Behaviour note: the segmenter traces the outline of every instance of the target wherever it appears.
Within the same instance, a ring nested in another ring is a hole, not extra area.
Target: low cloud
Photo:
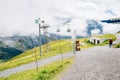
[[[101,24],[94,20],[87,20],[87,26],[86,29],[87,27],[86,33],[87,31],[89,37],[90,36],[93,34],[102,34],[103,32],[103,26]]]
[[[100,23],[99,21],[104,19],[108,19],[114,17],[119,17],[120,15],[120,9],[119,11],[120,5],[119,7],[120,1],[118,0],[109,0],[109,2],[106,0],[1,0],[0,3],[0,11],[1,9],[0,18],[0,36],[5,36],[12,35],[18,33],[25,35],[32,34],[38,34],[38,24],[35,24],[34,20],[40,17],[42,22],[43,19],[47,24],[48,24],[52,27],[48,29],[48,32],[52,33],[56,33],[57,26],[59,25],[61,30],[62,31],[58,34],[66,35],[70,35],[70,33],[66,32],[67,27],[68,29],[68,24],[72,31],[77,30],[77,34],[80,35],[90,35],[95,31],[99,31],[96,33],[109,33],[118,31],[119,29],[118,25],[114,24],[108,24]]]

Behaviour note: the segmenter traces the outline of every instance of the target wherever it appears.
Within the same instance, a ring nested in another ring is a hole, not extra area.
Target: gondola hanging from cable
[[[59,32],[60,32],[60,30],[59,25],[56,31]]]
[[[71,32],[71,30],[68,26],[67,31],[67,32]]]

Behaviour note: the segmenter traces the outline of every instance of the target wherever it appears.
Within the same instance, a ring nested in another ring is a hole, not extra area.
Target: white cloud
[[[104,25],[103,30],[104,33],[115,33],[119,31],[120,31],[120,24],[102,24]]]
[[[92,35],[96,35],[100,33],[100,30],[99,29],[95,29],[91,31]]]
[[[82,35],[86,35],[86,27],[87,25],[86,20],[89,19],[93,19],[97,20],[108,19],[114,17],[120,17],[120,10],[119,12],[120,7],[120,5],[119,7],[120,1],[118,0],[0,0],[0,35],[11,35],[17,33],[25,34],[29,34],[33,33],[38,34],[38,25],[34,23],[34,20],[39,17],[54,28],[49,28],[49,32],[56,32],[56,28],[55,25],[60,25],[64,22],[64,19],[69,19],[69,18],[71,19],[70,26],[69,26],[72,30],[77,29],[77,34]],[[119,28],[114,25],[110,25],[110,29],[109,26],[108,28],[109,24],[106,24],[106,25],[102,23],[104,25],[103,29],[104,33],[114,32],[118,31]],[[67,35],[70,34],[65,31],[67,27],[61,27],[61,33],[59,34],[63,34]],[[105,13],[106,10],[110,10],[117,15],[112,15],[109,13]],[[63,20],[60,20],[55,17],[58,17],[63,19]]]

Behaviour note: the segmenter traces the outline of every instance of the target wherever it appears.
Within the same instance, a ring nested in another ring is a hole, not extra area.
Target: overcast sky
[[[45,23],[50,25],[52,27],[48,29],[48,32],[53,33],[55,33],[57,28],[57,25],[60,25],[61,32],[58,34],[63,34],[68,35],[71,33],[67,33],[66,30],[69,24],[69,26],[73,32],[76,28],[78,36],[79,35],[87,35],[86,31],[87,27],[87,20],[95,20],[100,24],[103,26],[103,33],[114,33],[120,30],[120,24],[109,24],[101,23],[100,20],[102,20],[116,17],[120,17],[120,0],[0,0],[0,36],[7,36],[15,34],[20,34],[24,35],[31,34],[38,34],[38,24],[35,24],[35,19],[38,19],[40,16],[40,19],[45,21]],[[90,33],[99,33],[99,29],[95,29]]]

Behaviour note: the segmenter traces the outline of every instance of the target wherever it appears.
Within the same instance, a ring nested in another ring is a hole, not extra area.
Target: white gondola
[[[56,31],[59,32],[60,32],[60,30],[59,25]]]
[[[68,26],[67,31],[68,32],[72,31],[71,30]]]
[[[60,29],[57,29],[57,32],[60,32]]]

